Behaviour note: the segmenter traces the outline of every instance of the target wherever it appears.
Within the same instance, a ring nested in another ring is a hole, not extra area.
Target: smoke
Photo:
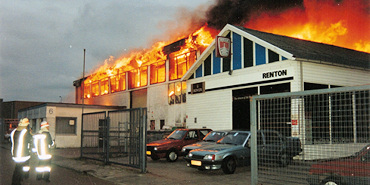
[[[227,24],[242,25],[249,20],[251,14],[261,12],[271,11],[276,12],[280,12],[293,7],[303,7],[303,0],[217,0],[216,4],[210,7],[206,13],[206,19],[209,26],[216,29],[220,30]]]

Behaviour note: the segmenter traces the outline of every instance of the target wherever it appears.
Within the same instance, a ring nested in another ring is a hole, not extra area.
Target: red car
[[[348,157],[317,163],[312,165],[309,171],[309,176],[307,180],[309,184],[314,185],[366,185],[370,184],[370,144],[369,144],[354,155]]]
[[[147,144],[147,153],[146,151],[147,156],[150,156],[152,160],[157,160],[165,157],[169,162],[173,162],[177,160],[179,155],[181,155],[181,150],[183,146],[195,143],[201,141],[208,133],[212,131],[211,129],[176,129],[168,136],[164,139],[152,142]]]

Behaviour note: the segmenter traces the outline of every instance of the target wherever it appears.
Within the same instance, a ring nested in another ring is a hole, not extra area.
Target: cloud
[[[163,0],[153,1],[149,0],[139,1],[120,0],[106,1],[28,1],[14,0],[10,1],[0,0],[0,97],[7,101],[19,100],[56,102],[60,101],[60,97],[70,97],[71,91],[74,92],[73,82],[82,76],[83,49],[86,49],[86,72],[99,65],[110,56],[119,56],[131,48],[148,48],[154,38],[170,28],[159,25],[162,23],[173,20],[179,8],[195,9],[201,4],[210,2],[205,0],[181,1]],[[72,98],[62,98],[67,99],[75,100]]]

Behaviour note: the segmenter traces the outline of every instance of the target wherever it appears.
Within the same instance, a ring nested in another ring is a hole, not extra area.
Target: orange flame
[[[108,77],[111,77],[120,73],[123,73],[127,71],[131,71],[132,73],[136,73],[137,79],[135,82],[135,87],[140,87],[140,85],[146,85],[145,79],[140,80],[141,71],[140,70],[141,67],[150,65],[157,62],[164,61],[168,58],[163,52],[163,47],[173,42],[167,41],[169,42],[158,42],[153,45],[151,49],[140,50],[132,51],[128,54],[116,59],[112,56],[105,60],[103,65],[93,72],[84,82],[86,84],[97,82]],[[185,41],[186,45],[181,48],[176,54],[177,55],[186,54],[179,57],[188,57],[190,51],[205,49],[213,40],[214,36],[218,31],[207,27],[207,24],[198,30],[193,33],[189,35]],[[89,92],[85,92],[85,97],[90,98]],[[104,91],[100,94],[107,94],[107,91]],[[96,96],[96,93],[92,93]]]
[[[366,52],[370,52],[370,15],[367,10],[369,9],[369,4],[366,4],[366,1],[343,1],[339,4],[332,0],[317,1],[315,0],[304,0],[305,9],[297,8],[290,9],[282,13],[278,14],[271,12],[264,13],[257,15],[253,15],[249,22],[247,22],[244,26],[249,28],[271,33],[294,37],[296,38],[329,44],[352,49]]]

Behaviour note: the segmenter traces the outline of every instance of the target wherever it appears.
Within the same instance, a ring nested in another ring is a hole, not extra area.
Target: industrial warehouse
[[[203,46],[199,44],[186,49],[188,40],[194,40],[201,37],[196,34],[163,47],[154,52],[155,57],[148,57],[149,62],[131,60],[116,68],[99,69],[99,71],[84,78],[74,81],[76,104],[125,107],[129,109],[143,107],[147,107],[147,122],[148,130],[155,130],[170,129],[174,127],[199,128],[210,128],[214,130],[229,129],[250,129],[249,114],[249,98],[254,95],[258,95],[285,92],[291,92],[340,87],[355,86],[367,84],[370,77],[369,68],[369,54],[357,51],[320,43],[302,40],[258,31],[232,25],[226,25],[214,40],[213,37],[208,45]],[[286,135],[297,136],[292,125],[295,113],[288,109],[286,114],[291,114],[291,120],[287,120],[283,123],[286,130]],[[76,124],[78,128],[82,121],[78,120]],[[308,125],[300,125],[301,128]],[[314,132],[311,137],[315,138]],[[368,128],[364,128],[367,133]],[[56,135],[56,140],[60,137]]]

